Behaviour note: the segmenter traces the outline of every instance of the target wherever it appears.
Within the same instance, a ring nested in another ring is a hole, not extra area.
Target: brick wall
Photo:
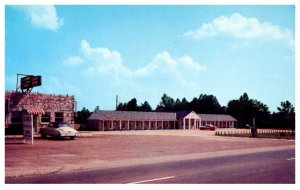
[[[74,123],[74,104],[75,100],[74,96],[64,95],[43,94],[39,93],[27,93],[25,94],[13,92],[5,92],[5,119],[6,127],[10,126],[11,116],[11,111],[21,111],[28,108],[40,108],[47,112],[51,112],[51,121],[53,122],[55,119],[55,112],[63,112],[64,122],[72,124]]]

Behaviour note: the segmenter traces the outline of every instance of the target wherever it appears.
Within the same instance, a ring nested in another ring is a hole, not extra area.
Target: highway
[[[295,149],[291,148],[282,150],[268,150],[261,152],[245,154],[221,156],[188,160],[173,161],[154,164],[143,164],[139,165],[105,169],[100,169],[62,173],[57,173],[37,176],[13,177],[6,177],[5,184],[295,184]]]

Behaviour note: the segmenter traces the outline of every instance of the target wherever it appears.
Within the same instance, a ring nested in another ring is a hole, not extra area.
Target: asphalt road
[[[176,161],[154,164],[146,164],[134,166],[116,168],[81,171],[66,173],[59,173],[39,176],[23,177],[6,177],[5,184],[33,184],[75,184],[79,183],[88,184],[125,184],[129,183],[140,184],[144,183],[157,184],[220,184],[271,184],[295,184],[295,149],[286,149],[284,150],[275,150],[256,153],[228,156],[221,156],[209,158],[188,160]]]

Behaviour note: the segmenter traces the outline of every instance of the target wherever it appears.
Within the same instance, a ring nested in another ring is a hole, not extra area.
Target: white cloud
[[[28,17],[32,25],[38,28],[52,30],[52,31],[56,31],[64,24],[63,19],[58,17],[56,12],[56,8],[54,6],[48,5],[41,5],[37,6],[36,5],[32,6],[21,6],[23,7],[16,6],[17,9],[19,9],[23,10]]]
[[[81,89],[80,97],[85,98],[84,93],[87,92],[94,95],[93,101],[98,101],[96,97],[101,97],[106,102],[112,101],[112,94],[117,94],[122,95],[123,98],[128,98],[142,96],[146,100],[151,101],[156,103],[156,99],[164,93],[172,94],[178,97],[184,97],[187,93],[192,94],[201,90],[200,88],[201,76],[206,67],[199,64],[198,62],[188,55],[176,57],[172,56],[169,52],[165,51],[156,54],[150,62],[131,68],[125,65],[125,60],[123,63],[122,55],[118,51],[107,48],[99,47],[93,47],[87,40],[82,40],[79,53],[66,59],[62,64],[66,64],[67,60],[76,60],[84,60],[84,64],[80,64],[72,69],[77,69],[79,74],[84,75],[80,78],[86,83]],[[53,87],[49,85],[49,91],[59,86],[59,82],[53,81]],[[76,90],[71,88],[66,85],[62,86],[76,92]],[[85,102],[90,102],[93,100],[89,99]]]
[[[123,61],[120,53],[116,51],[112,50],[112,51],[107,48],[94,48],[90,47],[90,45],[86,40],[82,40],[81,45],[81,52],[83,59],[87,60],[88,64],[89,62],[88,68],[83,71],[85,73],[93,76],[102,75],[114,75],[115,77],[130,76],[132,75],[132,71],[123,65]]]
[[[64,61],[63,62],[64,65],[71,66],[77,66],[82,64],[85,63],[85,60],[79,56],[70,56],[69,58]]]
[[[50,77],[45,77],[43,80],[43,85],[38,88],[34,89],[45,93],[56,94],[67,94],[80,95],[80,89],[67,82],[61,81],[56,77],[52,76],[48,76]]]
[[[118,51],[107,49],[109,48],[92,47],[86,40],[82,40],[80,50],[80,54],[75,56],[70,57],[63,62],[64,65],[71,63],[75,63],[84,61],[84,64],[77,65],[83,75],[91,77],[98,77],[98,79],[111,80],[114,82],[109,85],[125,86],[125,85],[133,91],[137,91],[136,88],[140,88],[142,84],[146,89],[160,86],[159,83],[168,88],[174,86],[174,83],[182,87],[195,90],[197,88],[200,74],[207,68],[201,65],[191,57],[188,54],[180,57],[173,57],[168,51],[161,52],[155,55],[151,62],[140,67],[134,68],[130,68],[123,64],[123,60],[121,55]]]
[[[156,54],[151,62],[143,67],[135,69],[131,69],[125,66],[123,63],[122,57],[120,53],[114,50],[111,50],[107,48],[93,48],[86,40],[82,40],[81,45],[81,52],[80,56],[72,56],[67,59],[64,63],[65,64],[81,62],[87,62],[86,68],[83,69],[83,73],[90,76],[112,76],[118,79],[123,78],[148,77],[152,75],[157,73],[161,74],[170,73],[177,73],[184,72],[184,70],[188,69],[193,72],[201,71],[205,69],[205,68],[191,58],[191,57],[187,55],[177,58],[173,58],[167,51]]]
[[[203,23],[198,29],[189,31],[184,34],[184,36],[189,36],[195,39],[201,39],[215,36],[223,34],[227,34],[231,35],[236,38],[243,39],[270,39],[275,40],[282,41],[287,44],[290,48],[294,49],[294,39],[293,32],[289,29],[278,26],[268,22],[260,22],[257,18],[253,17],[248,18],[243,16],[238,13],[236,13],[228,17],[222,16],[215,18],[212,22],[208,23]]]
[[[146,66],[136,70],[134,73],[137,76],[148,76],[152,75],[156,73],[168,73],[173,75],[176,73],[186,72],[184,71],[189,70],[193,72],[203,71],[206,67],[202,66],[191,58],[190,56],[186,55],[182,57],[177,58],[173,58],[168,52],[163,52],[161,53],[156,54],[152,62],[147,65]]]

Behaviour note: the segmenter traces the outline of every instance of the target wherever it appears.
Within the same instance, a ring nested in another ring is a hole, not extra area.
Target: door
[[[38,124],[38,115],[33,115],[33,126],[34,132],[36,132],[37,134],[38,130],[37,132]]]

